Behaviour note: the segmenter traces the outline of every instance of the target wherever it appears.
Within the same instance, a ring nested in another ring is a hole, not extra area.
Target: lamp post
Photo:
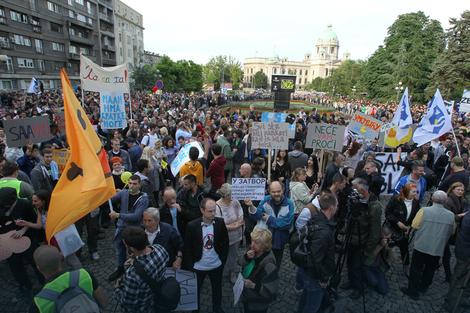
[[[399,101],[399,96],[401,92],[403,89],[402,83],[400,80],[397,85],[396,84],[395,88],[397,95],[397,104]]]
[[[356,86],[354,85],[351,90],[352,90],[353,94],[353,100],[355,98]]]

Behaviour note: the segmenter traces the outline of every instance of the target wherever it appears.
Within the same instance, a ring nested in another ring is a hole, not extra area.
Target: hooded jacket
[[[219,156],[221,157],[216,158],[211,162],[208,170],[206,174],[206,176],[211,178],[212,189],[217,190],[223,185],[225,181],[224,168],[227,162],[224,156]]]
[[[204,172],[202,164],[197,160],[195,161],[189,160],[191,161],[187,161],[180,169],[179,173],[180,177],[183,177],[190,174],[194,175],[196,177],[196,181],[198,186],[202,186],[204,182],[204,177],[203,172]]]
[[[293,171],[297,168],[304,168],[307,166],[308,160],[308,155],[303,152],[298,150],[293,150],[295,151],[290,151],[288,154],[288,161],[290,168],[291,171]]]
[[[300,213],[305,206],[307,204],[311,202],[313,196],[310,193],[310,191],[308,187],[305,182],[290,181],[290,187],[289,185],[290,192],[290,196],[294,204],[295,209],[295,213]]]

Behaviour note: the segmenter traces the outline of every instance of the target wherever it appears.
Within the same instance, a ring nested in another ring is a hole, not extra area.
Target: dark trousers
[[[198,303],[200,308],[200,293],[205,278],[208,274],[210,280],[212,293],[212,307],[213,305],[212,311],[217,311],[215,310],[221,307],[222,297],[222,286],[223,264],[217,268],[212,270],[207,271],[203,271],[195,270],[197,278],[198,298]]]
[[[31,246],[29,249],[22,253],[18,254],[12,254],[7,260],[7,262],[14,278],[21,288],[30,289],[32,288],[32,284],[29,278],[28,273],[26,268],[26,264],[30,264],[34,270],[39,282],[42,284],[44,283],[44,278],[37,268],[33,259],[33,252],[37,246]]]
[[[470,270],[470,258],[462,259],[456,258],[456,264],[454,268],[454,272],[447,296],[446,297],[446,301],[448,306],[453,309],[457,303],[458,300],[461,303],[463,299],[468,299],[467,295],[469,290],[466,280],[468,277]],[[459,298],[460,292],[464,293],[460,299]]]
[[[99,227],[99,214],[91,218],[91,214],[88,214],[74,224],[75,225],[80,236],[82,236],[84,226],[86,226],[87,236],[87,246],[90,253],[97,252],[97,246]]]
[[[408,288],[411,293],[416,293],[420,291],[426,290],[432,283],[434,274],[436,269],[437,269],[440,257],[438,256],[433,256],[419,251],[415,249],[413,252],[410,269],[410,274]]]
[[[450,263],[451,255],[450,246],[448,242],[445,247],[444,252],[442,259],[442,263],[445,271],[445,275],[447,280],[450,280],[452,274],[451,273],[451,268]]]
[[[244,302],[244,309],[244,313],[265,313],[269,310],[265,309],[267,310],[251,310],[248,308],[248,304],[245,304]]]
[[[348,279],[350,283],[354,289],[362,290],[365,286],[364,285],[364,279],[365,275],[363,266],[363,262],[364,258],[362,254],[362,249],[360,246],[352,245],[350,244],[347,251],[347,259]]]
[[[274,255],[275,256],[277,269],[279,270],[282,263],[282,259],[284,251],[284,248],[280,249],[272,249],[272,251]]]
[[[408,237],[406,237],[396,243],[400,251],[400,254],[403,265],[409,265],[410,263],[409,246]]]

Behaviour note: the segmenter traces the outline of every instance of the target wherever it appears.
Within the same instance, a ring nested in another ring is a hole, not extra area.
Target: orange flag
[[[115,188],[106,153],[98,137],[73,91],[72,86],[63,68],[60,72],[64,105],[64,113],[67,141],[70,147],[70,156],[58,182],[52,193],[46,224],[46,237],[48,241],[57,233],[78,220],[105,202],[115,194]]]

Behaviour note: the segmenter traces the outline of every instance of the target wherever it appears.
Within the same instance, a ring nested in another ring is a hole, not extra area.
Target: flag
[[[52,194],[46,222],[46,237],[48,241],[57,233],[78,220],[108,200],[115,192],[114,184],[106,153],[98,137],[74,93],[66,72],[62,69],[60,74],[61,78],[64,107],[64,115],[67,140],[70,147],[70,156],[65,166],[62,174]]]
[[[385,145],[392,147],[396,147],[401,144],[403,144],[411,140],[412,136],[412,130],[410,126],[413,122],[410,107],[408,93],[408,88],[406,88],[403,94],[399,104],[397,108],[391,123],[394,127],[388,130],[385,135]]]
[[[452,126],[451,117],[447,110],[443,99],[438,89],[437,89],[435,94],[431,100],[428,110],[426,114],[421,120],[413,136],[413,141],[420,146],[452,130]]]
[[[34,76],[31,80],[30,85],[29,85],[27,93],[31,93],[38,94],[40,93],[40,89],[39,80],[37,80]]]

